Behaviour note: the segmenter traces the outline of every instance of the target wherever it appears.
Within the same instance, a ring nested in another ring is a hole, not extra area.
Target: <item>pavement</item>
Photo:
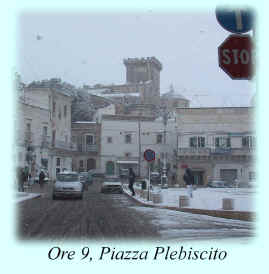
[[[17,203],[22,202],[26,200],[37,198],[38,198],[47,193],[49,187],[48,184],[45,184],[43,188],[41,189],[39,184],[35,184],[37,183],[34,184],[30,186],[26,187],[24,192],[17,191],[15,194],[15,202]]]
[[[203,209],[191,208],[182,208],[155,204],[151,204],[138,198],[138,195],[132,196],[128,189],[124,188],[124,192],[138,203],[146,207],[166,209],[197,214],[206,215],[210,216],[230,219],[248,221],[255,221],[256,215],[254,212],[242,211],[216,210]],[[25,192],[17,192],[15,199],[17,203],[30,199],[38,198],[48,192],[49,185],[47,184],[41,189],[39,184],[34,184],[28,188]]]
[[[181,208],[174,206],[155,204],[150,203],[146,200],[141,199],[137,193],[134,197],[126,186],[124,187],[124,193],[128,195],[138,203],[146,207],[155,208],[166,209],[184,212],[195,214],[205,215],[215,217],[230,219],[246,221],[255,221],[256,217],[256,215],[254,212],[246,211],[223,210],[202,209],[200,208],[189,208],[185,207]]]

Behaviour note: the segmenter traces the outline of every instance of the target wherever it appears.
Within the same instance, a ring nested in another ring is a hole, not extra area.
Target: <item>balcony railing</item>
[[[245,147],[239,148],[224,148],[217,147],[213,148],[178,148],[178,156],[185,156],[198,155],[202,156],[217,155],[252,155],[254,151],[254,148],[249,148]]]
[[[50,136],[42,135],[41,138],[41,147],[44,148],[49,148],[50,144]]]
[[[87,145],[83,144],[78,144],[78,146],[77,147],[79,152],[98,152],[98,145],[96,144]]]
[[[190,147],[192,148],[178,148],[178,155],[182,156],[193,155],[203,155],[205,156],[210,155],[210,148],[206,148],[200,147],[201,148],[196,148]]]
[[[54,140],[53,142],[53,139],[51,144],[52,148],[67,150],[70,150],[75,151],[77,149],[74,143],[70,143],[60,140]]]

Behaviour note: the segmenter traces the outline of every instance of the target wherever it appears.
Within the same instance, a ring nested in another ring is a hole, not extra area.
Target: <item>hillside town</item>
[[[16,110],[16,168],[22,169],[26,168],[32,178],[36,178],[43,169],[52,181],[56,179],[56,173],[66,170],[81,172],[98,169],[104,174],[119,175],[125,170],[131,167],[139,177],[147,177],[149,170],[163,174],[167,177],[168,186],[184,186],[183,175],[186,165],[193,170],[196,186],[206,186],[211,178],[221,179],[231,182],[236,181],[246,185],[250,182],[255,180],[254,154],[255,148],[255,137],[253,116],[254,112],[253,102],[247,107],[190,107],[190,100],[179,94],[171,85],[169,90],[165,92],[160,90],[160,76],[162,68],[161,62],[155,57],[129,58],[123,60],[126,70],[126,83],[115,85],[100,85],[76,87],[57,78],[23,84],[18,73],[16,77],[16,97],[17,101]],[[144,158],[144,151],[151,148],[155,153],[155,161],[147,162]]]

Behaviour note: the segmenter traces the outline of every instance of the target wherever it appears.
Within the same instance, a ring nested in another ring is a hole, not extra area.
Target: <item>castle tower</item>
[[[162,69],[162,64],[157,58],[153,57],[149,57],[145,58],[128,58],[123,61],[126,68],[126,80],[127,84],[138,84],[145,83],[145,87],[140,90],[141,96],[143,103],[152,103],[152,101],[156,101],[158,104],[160,97],[160,72]]]

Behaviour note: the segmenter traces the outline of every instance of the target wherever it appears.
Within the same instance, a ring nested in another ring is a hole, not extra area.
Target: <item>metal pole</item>
[[[148,163],[149,167],[149,178],[148,191],[148,202],[150,199],[150,191],[151,177],[151,172],[150,163]]]
[[[138,152],[138,175],[140,178],[141,172],[141,112],[139,113],[138,128],[138,147],[139,145]]]

